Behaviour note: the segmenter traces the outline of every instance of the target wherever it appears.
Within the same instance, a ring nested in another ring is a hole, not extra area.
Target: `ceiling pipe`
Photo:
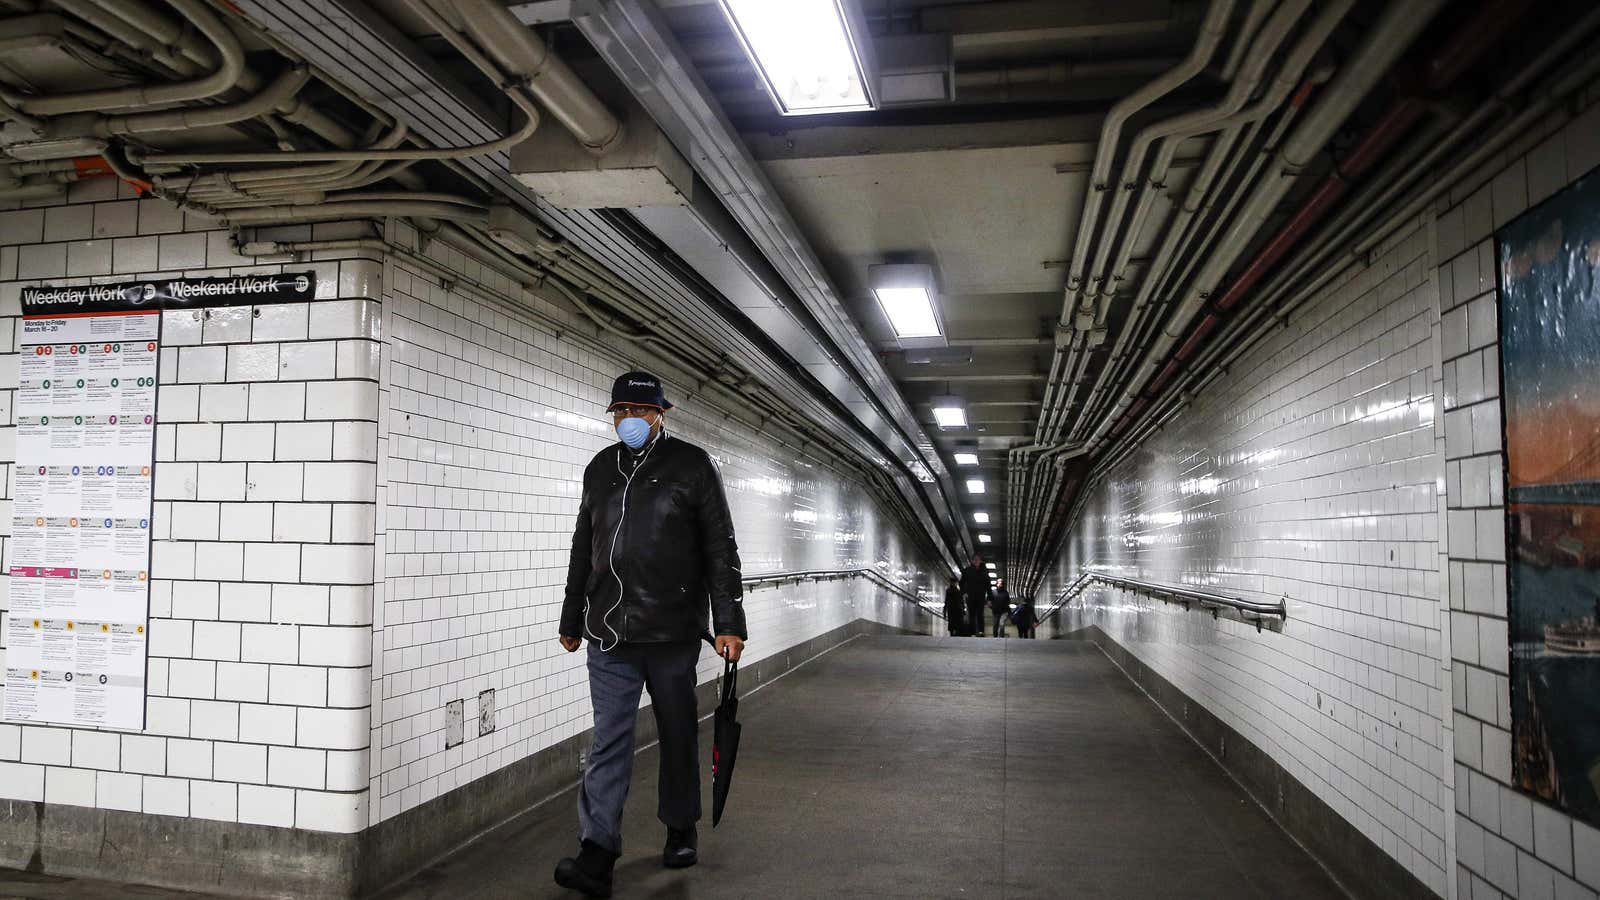
[[[129,157],[133,162],[146,165],[178,165],[339,161],[393,161],[397,160],[434,161],[461,159],[506,151],[530,137],[539,126],[542,116],[524,79],[510,77],[441,15],[425,0],[401,0],[480,71],[499,86],[524,115],[524,122],[518,129],[491,140],[461,147],[370,150],[334,150],[202,153],[168,152],[140,153],[130,148]]]
[[[511,75],[523,81],[554,118],[559,122],[592,154],[601,155],[616,146],[622,134],[622,123],[595,95],[535,31],[524,25],[498,0],[448,0],[469,35]],[[437,9],[442,5],[433,0],[422,0]]]
[[[147,31],[130,24],[116,15],[108,15],[106,10],[93,0],[54,0],[55,5],[83,21],[92,23],[94,28],[140,55],[147,55],[149,60],[183,78],[191,78],[216,66],[217,57],[191,34],[186,44],[196,47],[195,52],[203,55],[205,61],[199,65],[183,47],[160,43],[150,36]]]
[[[96,122],[93,133],[102,137],[231,125],[253,119],[276,110],[289,103],[311,79],[309,66],[298,64],[287,69],[271,83],[254,95],[236,103],[210,107],[192,108],[105,117]]]
[[[213,98],[237,86],[244,69],[244,51],[236,36],[208,7],[204,0],[167,0],[214,45],[220,61],[215,71],[203,77],[183,82],[96,90],[57,95],[29,96],[3,93],[5,100],[23,113],[39,116],[49,116],[80,112],[147,106],[169,105]]]
[[[1164,191],[1167,177],[1182,141],[1215,130],[1225,130],[1228,137],[1215,140],[1207,158],[1207,167],[1214,169],[1229,150],[1238,125],[1249,120],[1240,113],[1265,77],[1268,66],[1277,58],[1278,50],[1310,5],[1310,0],[1287,0],[1273,11],[1244,52],[1236,48],[1229,62],[1242,61],[1226,95],[1218,104],[1152,123],[1139,131],[1124,163],[1121,184],[1089,270],[1088,286],[1079,301],[1095,306],[1094,327],[1103,327],[1116,286],[1123,277],[1156,195]],[[1262,117],[1282,102],[1302,70],[1349,7],[1347,2],[1329,4],[1286,60],[1266,97],[1249,109],[1249,117]],[[1044,434],[1055,439],[1080,386],[1081,376],[1073,375],[1065,401],[1051,408]],[[1147,151],[1158,139],[1162,143],[1147,180],[1142,172]],[[1124,212],[1136,190],[1139,199],[1125,231],[1121,228]],[[1151,265],[1152,272],[1165,263],[1171,244],[1163,243]],[[1252,9],[1252,14],[1268,4],[1258,3]]]
[[[1275,155],[1276,169],[1289,174],[1300,172],[1322,148],[1359,103],[1391,67],[1443,5],[1443,0],[1418,0],[1414,3],[1390,6],[1368,32],[1370,39],[1346,62],[1318,102]],[[1114,428],[1120,434],[1129,419],[1149,403],[1148,396],[1140,396],[1155,377],[1161,385],[1172,376],[1161,364],[1208,302],[1212,289],[1245,249],[1294,179],[1280,176],[1259,182],[1194,281],[1193,286],[1123,389],[1121,397],[1090,438],[1090,444],[1097,447]],[[1352,154],[1362,167],[1352,168],[1347,159],[1344,174],[1335,173],[1329,180],[1343,183],[1372,163],[1425,109],[1420,102],[1410,97],[1399,100],[1361,142],[1359,155]],[[1343,189],[1323,186],[1306,205],[1316,204],[1320,214]],[[1302,231],[1310,222],[1290,223]],[[1214,322],[1198,326],[1208,330],[1216,326]],[[1280,257],[1287,245],[1275,250]]]
[[[255,226],[272,224],[329,221],[347,219],[420,216],[437,219],[487,224],[487,207],[453,203],[385,200],[379,201],[364,201],[352,196],[348,202],[329,204],[288,205],[250,208],[223,211],[219,217],[230,226]]]
[[[1210,61],[1226,32],[1234,0],[1211,0],[1189,54],[1179,63],[1114,105],[1104,120],[1079,222],[1066,284],[1058,330],[1072,327],[1071,317],[1078,304],[1084,265],[1118,148],[1122,127],[1131,116],[1200,73]],[[1048,445],[1050,436],[1045,426],[1059,398],[1066,353],[1059,343],[1054,351],[1035,439],[1035,445]],[[1085,337],[1075,333],[1069,344],[1075,358]],[[1022,466],[1028,453],[1021,453]]]

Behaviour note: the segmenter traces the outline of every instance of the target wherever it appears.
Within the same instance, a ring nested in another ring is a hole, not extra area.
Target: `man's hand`
[[[715,650],[719,656],[736,663],[740,659],[744,645],[744,641],[735,635],[718,635],[715,639]]]
[[[560,635],[559,640],[562,647],[569,652],[575,652],[581,645],[582,639],[578,637]]]

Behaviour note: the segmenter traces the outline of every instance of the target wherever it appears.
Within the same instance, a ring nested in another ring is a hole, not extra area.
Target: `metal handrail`
[[[1276,617],[1280,622],[1287,620],[1287,597],[1281,597],[1276,601],[1260,601],[1224,595],[1180,585],[1171,585],[1093,572],[1085,572],[1059,593],[1047,615],[1055,613],[1092,582],[1146,594],[1170,602],[1182,603],[1186,608],[1192,603],[1212,611],[1215,618],[1222,609],[1231,609],[1246,621],[1254,622],[1259,632],[1266,617]]]
[[[945,618],[941,610],[927,603],[918,595],[902,587],[876,569],[863,567],[849,569],[815,570],[769,573],[744,577],[741,581],[746,590],[750,590],[806,581],[825,581],[856,577],[862,577],[912,603],[940,619]]]

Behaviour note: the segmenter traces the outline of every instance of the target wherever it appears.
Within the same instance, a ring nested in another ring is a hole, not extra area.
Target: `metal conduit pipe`
[[[1158,312],[1168,304],[1154,300],[1164,295],[1170,285],[1187,283],[1195,267],[1203,262],[1205,250],[1214,244],[1235,208],[1247,196],[1246,186],[1254,184],[1310,96],[1309,90],[1318,80],[1313,76],[1296,93],[1260,148],[1252,151],[1246,145],[1239,161],[1249,157],[1250,162],[1237,182],[1230,182],[1231,174],[1216,182],[1196,214],[1186,205],[1177,218],[1188,227],[1179,230],[1182,234],[1164,272],[1152,272],[1152,277],[1146,280],[1135,300],[1129,326],[1120,333],[1107,366],[1103,368],[1089,397],[1089,415],[1081,416],[1072,433],[1078,437],[1096,421],[1102,405],[1111,401],[1107,393],[1108,385],[1137,363],[1138,355],[1148,347],[1151,332],[1159,327]]]
[[[1141,199],[1152,196],[1148,183],[1141,177],[1146,155],[1151,145],[1160,140],[1176,154],[1176,147],[1182,140],[1205,133],[1240,110],[1254,93],[1279,47],[1310,4],[1310,0],[1285,0],[1275,11],[1251,43],[1244,64],[1221,101],[1213,106],[1188,112],[1146,125],[1136,135],[1124,160],[1120,184],[1107,217],[1104,231],[1088,269],[1088,286],[1083,292],[1083,302],[1092,302],[1098,294],[1112,248],[1116,244],[1124,213],[1135,190],[1140,190]],[[1150,173],[1158,191],[1161,186],[1157,178],[1166,176],[1158,166]],[[1123,242],[1130,243],[1138,237],[1134,234]]]
[[[188,24],[181,24],[157,12],[139,0],[90,0],[95,6],[148,37],[156,46],[177,54],[193,65],[196,71],[207,71],[217,66],[218,58],[213,49],[196,40]],[[109,20],[102,15],[89,20],[98,27]]]
[[[1067,275],[1067,295],[1074,300],[1083,276],[1091,238],[1095,234],[1104,193],[1110,189],[1111,166],[1116,154],[1122,127],[1131,116],[1179,86],[1203,70],[1225,34],[1234,0],[1211,0],[1195,43],[1184,61],[1115,104],[1103,122],[1095,159],[1075,242],[1074,251]],[[1067,325],[1074,305],[1063,309],[1062,324]]]
[[[422,216],[432,218],[487,223],[487,207],[474,208],[460,204],[399,201],[368,201],[331,204],[290,205],[227,210],[219,217],[230,226],[253,226],[297,222],[312,222],[356,218],[407,217]]]
[[[1202,71],[1209,62],[1226,31],[1234,0],[1211,0],[1193,47],[1183,61],[1112,106],[1103,123],[1071,257],[1058,327],[1072,328],[1071,316],[1076,308],[1091,237],[1094,232],[1123,125],[1131,116]],[[1064,355],[1059,345],[1054,353],[1042,409],[1049,410],[1054,403]],[[1045,442],[1042,415],[1040,427],[1036,429],[1035,442]]]
[[[181,77],[190,78],[213,67],[217,58],[211,55],[207,64],[198,65],[175,47],[157,42],[144,31],[116,17],[107,15],[100,5],[90,0],[52,0],[56,5],[83,21],[92,23],[95,29],[139,53],[148,55],[149,59]]]
[[[1371,39],[1360,47],[1325,90],[1321,98],[1275,155],[1276,169],[1289,173],[1299,172],[1323,146],[1352,111],[1443,5],[1443,0],[1417,0],[1413,3],[1388,7],[1369,33]],[[1258,183],[1196,278],[1193,285],[1124,388],[1110,415],[1098,425],[1089,442],[1098,445],[1122,415],[1129,415],[1149,402],[1147,398],[1135,399],[1156,374],[1163,360],[1208,299],[1214,286],[1243,252],[1267,216],[1289,189],[1290,178],[1269,178]],[[1401,100],[1380,121],[1357,152],[1374,154],[1373,145],[1386,144],[1422,112],[1416,100]],[[1312,199],[1318,209],[1327,207],[1326,190]]]
[[[1300,81],[1305,70],[1335,28],[1354,4],[1354,0],[1334,0],[1325,5],[1285,60],[1263,96],[1245,109],[1226,102],[1222,108],[1233,107],[1225,118],[1196,127],[1219,127],[1229,135],[1226,146],[1214,149],[1207,159],[1206,168],[1214,168],[1213,161],[1221,159],[1215,150],[1229,148],[1241,125],[1263,118],[1281,105]],[[1107,287],[1096,313],[1096,325],[1103,325],[1116,285],[1124,276],[1139,231],[1143,225],[1154,196],[1154,191],[1145,191],[1118,255],[1102,284]],[[1148,185],[1159,188],[1165,181],[1181,140],[1198,133],[1196,129],[1186,128],[1169,136],[1152,167]],[[1236,83],[1249,82],[1252,90],[1264,76],[1264,66],[1248,67]]]
[[[167,105],[213,98],[236,86],[244,69],[244,51],[237,38],[227,26],[211,12],[204,0],[167,0],[176,8],[215,46],[220,62],[216,69],[204,77],[177,83],[123,87],[35,97],[4,95],[6,100],[23,112],[33,115],[46,116],[98,110]]]
[[[1230,56],[1229,65],[1243,61],[1223,100],[1209,108],[1190,112],[1147,125],[1136,136],[1123,165],[1121,182],[1089,270],[1088,285],[1078,298],[1080,303],[1095,305],[1094,327],[1103,327],[1117,281],[1122,278],[1156,195],[1162,192],[1172,162],[1182,141],[1215,129],[1236,127],[1242,109],[1257,89],[1277,51],[1311,3],[1307,0],[1290,0],[1277,7],[1243,52],[1244,34]],[[1274,90],[1249,110],[1253,116],[1264,115],[1280,102],[1328,34],[1348,8],[1348,2],[1326,8],[1280,69],[1273,87],[1286,80],[1290,83],[1280,92]],[[1075,396],[1080,378],[1072,376],[1066,400],[1050,407],[1043,435],[1054,441]],[[1215,140],[1207,156],[1207,166],[1213,166],[1231,146],[1231,138]],[[1160,139],[1162,146],[1147,180],[1141,176],[1148,147]],[[1125,231],[1121,228],[1125,210],[1135,189],[1139,200]],[[1252,6],[1251,16],[1272,5],[1260,1]],[[1161,257],[1168,247],[1164,243],[1152,268],[1163,264]],[[1113,246],[1118,252],[1108,271]]]
[[[249,120],[274,111],[287,104],[311,79],[309,66],[298,64],[287,69],[262,90],[239,102],[220,106],[182,109],[105,117],[95,122],[94,133],[102,137],[229,125]]]
[[[1230,128],[1222,133],[1225,145],[1239,149],[1218,166],[1219,156],[1211,156],[1197,175],[1173,221],[1168,225],[1167,236],[1142,282],[1129,315],[1117,337],[1110,357],[1100,370],[1085,403],[1085,411],[1075,419],[1068,440],[1083,441],[1083,432],[1089,428],[1107,385],[1119,375],[1130,344],[1143,348],[1148,325],[1156,321],[1151,314],[1161,306],[1150,303],[1153,297],[1160,296],[1175,277],[1180,284],[1200,258],[1198,250],[1191,254],[1188,249],[1207,246],[1245,192],[1228,188],[1246,158],[1252,160],[1238,184],[1254,184],[1260,170],[1308,98],[1313,87],[1330,79],[1333,69],[1324,66],[1302,80],[1260,151],[1251,148],[1262,119],[1248,120],[1242,130]],[[1221,200],[1222,208],[1210,218],[1208,234],[1202,239],[1203,221]],[[1075,381],[1070,396],[1075,395],[1081,383]]]
[[[288,185],[298,188],[314,187],[352,176],[370,161],[351,160],[322,163],[318,165],[300,166],[295,165],[202,175],[198,177],[164,176],[157,183],[165,183],[168,177],[183,183],[185,193],[200,197],[216,191],[229,196],[248,196],[247,191],[257,186]],[[381,151],[398,146],[408,134],[408,127],[402,122],[398,122],[386,133],[374,138],[368,137],[370,145],[365,152]],[[381,127],[380,123],[373,122],[368,134]]]
[[[522,24],[499,0],[448,0],[465,31],[510,75],[523,81],[554,118],[559,122],[591,153],[599,156],[614,147],[622,132],[622,123],[532,29]],[[437,9],[442,5],[436,0],[420,0]]]

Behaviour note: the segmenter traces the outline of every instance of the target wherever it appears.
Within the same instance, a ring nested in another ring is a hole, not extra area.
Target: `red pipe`
[[[1204,340],[1221,321],[1215,314],[1208,313],[1181,347],[1175,357],[1180,360],[1188,360]]]
[[[1218,310],[1228,310],[1278,262],[1348,189],[1352,181],[1373,166],[1423,113],[1426,106],[1413,98],[1405,98],[1396,103],[1372,126],[1342,163],[1324,179],[1302,205],[1239,275],[1231,286],[1215,303]]]

